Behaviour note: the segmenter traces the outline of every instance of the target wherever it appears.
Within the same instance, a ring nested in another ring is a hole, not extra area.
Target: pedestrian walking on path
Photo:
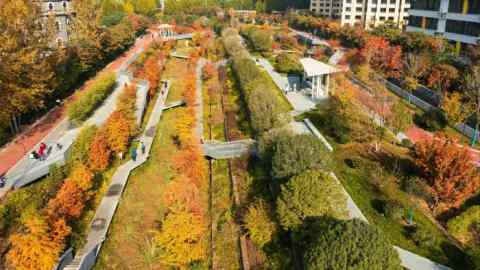
[[[142,142],[144,141],[140,141],[140,146],[142,155],[146,154],[145,153],[146,148],[144,143]]]
[[[44,160],[45,158],[45,151],[47,147],[45,143],[42,142],[40,145],[38,153],[40,156],[40,160]]]
[[[136,161],[137,155],[137,151],[135,147],[133,149],[132,147],[131,153],[131,157],[133,161]]]

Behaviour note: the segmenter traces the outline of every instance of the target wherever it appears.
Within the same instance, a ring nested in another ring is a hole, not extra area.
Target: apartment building
[[[58,44],[62,44],[68,41],[69,38],[71,17],[74,16],[73,6],[70,0],[41,0],[40,2],[41,6],[41,10],[42,14],[45,18],[51,14],[55,15],[55,22],[57,30],[57,36],[56,41]]]
[[[431,35],[441,36],[456,43],[458,51],[462,44],[480,44],[480,0],[417,0],[412,3],[412,7],[410,11],[409,23],[406,30],[409,31],[419,31]]]
[[[310,6],[310,10],[314,13],[320,16],[329,17],[335,19],[339,19],[342,25],[361,25],[367,29],[378,25],[388,21],[395,23],[398,27],[402,27],[406,24],[408,17],[408,11],[410,7],[410,0],[311,0]]]

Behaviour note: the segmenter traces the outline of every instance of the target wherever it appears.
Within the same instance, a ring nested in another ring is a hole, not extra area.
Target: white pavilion
[[[324,63],[316,60],[312,58],[301,58],[300,61],[302,65],[304,70],[303,79],[303,83],[309,86],[311,90],[311,95],[312,99],[326,99],[329,95],[329,88],[330,74],[332,74],[341,71],[334,67]]]
[[[158,26],[158,36],[162,38],[167,40],[172,39],[176,36],[176,34],[174,30],[174,26],[169,24],[162,24]]]

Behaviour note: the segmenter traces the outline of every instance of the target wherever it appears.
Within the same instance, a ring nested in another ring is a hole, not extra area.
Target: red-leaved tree
[[[439,134],[430,140],[424,140],[419,142],[415,145],[414,154],[415,161],[417,165],[421,170],[424,177],[431,188],[433,197],[431,204],[431,209],[436,209],[440,206],[445,207],[459,207],[462,203],[476,192],[480,186],[480,178],[477,167],[472,163],[470,152],[467,149],[458,145],[456,140],[443,134]]]

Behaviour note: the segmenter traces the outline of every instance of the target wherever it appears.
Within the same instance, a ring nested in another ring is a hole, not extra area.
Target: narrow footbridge
[[[209,141],[205,141],[202,145],[202,149],[205,156],[214,159],[228,159],[240,157],[244,155],[256,154],[256,141],[252,139],[246,139],[244,140],[240,140],[228,142]]]

